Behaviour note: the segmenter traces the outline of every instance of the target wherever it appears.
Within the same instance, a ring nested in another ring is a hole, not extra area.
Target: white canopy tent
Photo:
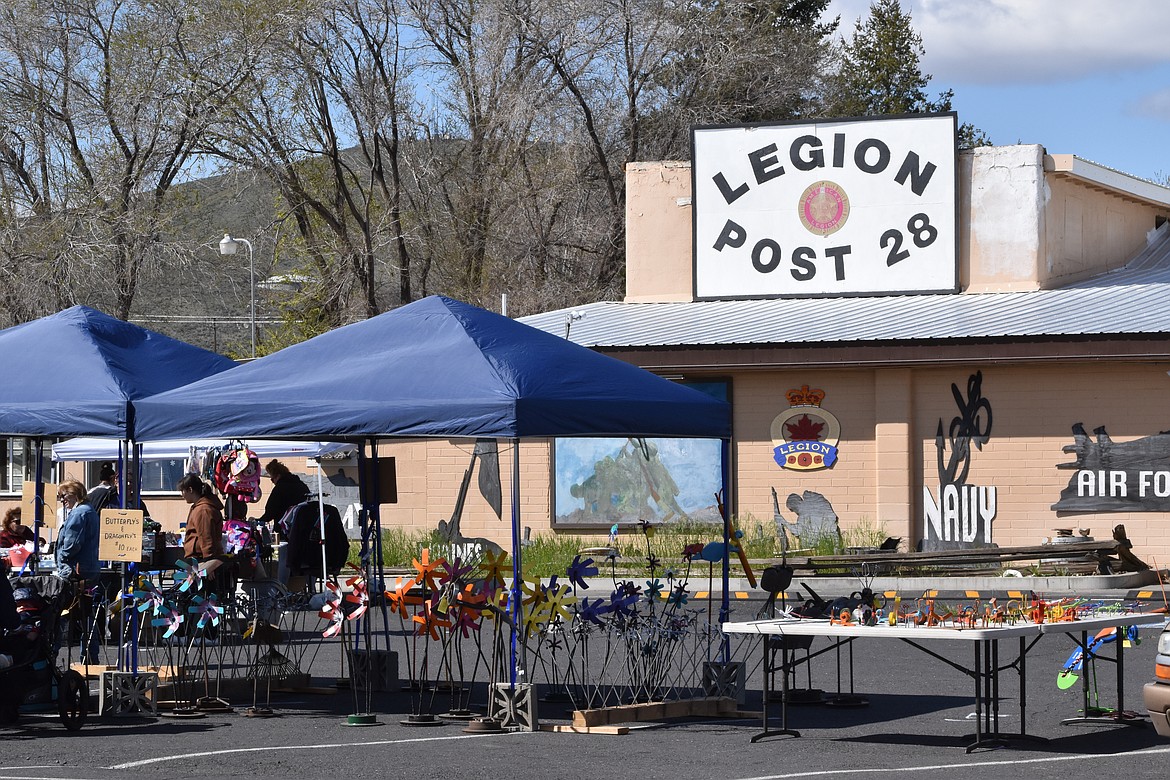
[[[124,454],[124,441],[116,439],[89,437],[78,437],[59,442],[52,446],[52,460],[56,462],[93,461],[119,461]],[[244,442],[259,458],[292,457],[318,458],[324,455],[356,450],[356,445],[349,443],[288,440],[270,440],[259,439]],[[143,461],[156,460],[187,459],[193,451],[229,446],[229,441],[223,438],[205,438],[201,439],[175,439],[136,443],[140,448],[139,459]],[[317,498],[321,538],[325,538],[324,498],[322,473],[319,461],[317,467]],[[327,576],[324,544],[322,545],[322,578]]]
[[[315,458],[325,455],[355,449],[355,445],[347,443],[282,440],[251,440],[245,444],[261,458],[272,457],[300,457]],[[58,442],[52,446],[52,460],[56,462],[118,460],[121,441],[117,439],[82,437]],[[228,446],[228,440],[220,438],[209,439],[181,439],[161,440],[141,443],[141,458],[145,460],[176,459],[187,459],[192,447],[204,450],[214,447]]]

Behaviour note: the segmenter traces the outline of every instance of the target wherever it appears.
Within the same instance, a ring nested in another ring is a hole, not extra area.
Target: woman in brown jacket
[[[224,555],[225,551],[222,538],[223,518],[223,504],[215,494],[211,486],[206,483],[196,474],[188,474],[179,481],[177,486],[184,500],[191,505],[187,520],[184,541],[184,555],[188,558],[195,558],[201,561]]]

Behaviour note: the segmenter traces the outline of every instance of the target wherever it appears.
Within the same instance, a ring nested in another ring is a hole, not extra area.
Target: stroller
[[[85,678],[75,670],[60,667],[58,658],[66,628],[62,613],[74,603],[77,591],[76,584],[52,575],[16,576],[11,581],[22,622],[15,644],[21,648],[13,654],[13,664],[0,672],[0,724],[11,724],[17,721],[21,706],[55,704],[65,729],[76,731],[84,725],[89,709],[90,692]]]

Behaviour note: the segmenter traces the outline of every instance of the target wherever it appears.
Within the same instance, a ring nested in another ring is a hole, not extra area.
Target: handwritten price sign
[[[143,512],[139,510],[103,509],[100,514],[99,559],[110,561],[140,561],[142,556],[142,534]]]

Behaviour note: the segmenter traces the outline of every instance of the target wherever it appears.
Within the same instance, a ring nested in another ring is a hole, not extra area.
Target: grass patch
[[[656,527],[651,535],[623,528],[614,545],[620,554],[616,562],[619,576],[640,576],[649,574],[649,558],[654,557],[659,575],[666,567],[681,571],[686,567],[682,549],[689,545],[723,541],[720,526],[703,523],[679,523]],[[536,535],[523,547],[522,562],[526,578],[564,576],[566,569],[582,548],[608,546],[608,535],[589,536],[559,535],[550,532]],[[382,561],[386,568],[409,568],[425,547],[440,552],[445,546],[435,531],[409,531],[396,527],[384,527],[382,531]],[[761,523],[748,516],[740,525],[745,552],[749,558],[773,558],[778,550],[774,525]],[[349,561],[355,565],[359,562],[360,544],[351,539]],[[604,577],[611,573],[611,566],[604,561],[594,560]],[[704,562],[696,561],[693,570],[707,572]],[[738,569],[738,560],[732,554],[733,568]]]

